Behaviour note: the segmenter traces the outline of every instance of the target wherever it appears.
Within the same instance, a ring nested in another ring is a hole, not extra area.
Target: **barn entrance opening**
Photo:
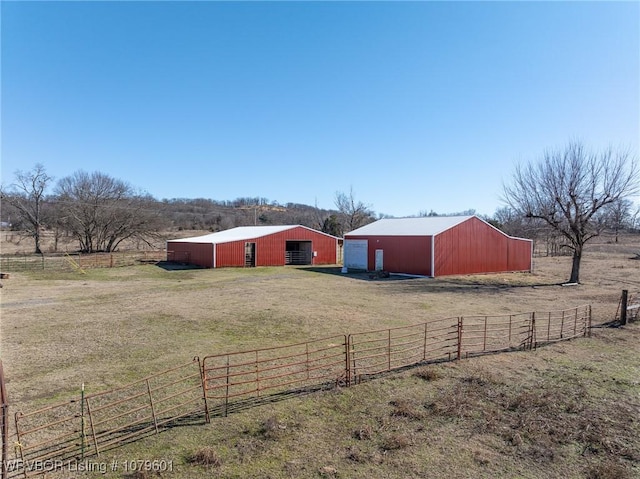
[[[255,252],[256,254],[256,243],[252,242],[246,242],[245,245],[245,267],[255,267],[256,265]]]
[[[313,256],[312,247],[312,241],[286,241],[285,262],[286,265],[311,265]]]

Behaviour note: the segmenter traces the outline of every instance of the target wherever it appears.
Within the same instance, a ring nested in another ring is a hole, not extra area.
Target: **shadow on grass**
[[[158,267],[167,271],[174,271],[195,270],[199,270],[204,268],[196,265],[185,263],[174,262],[166,261],[162,261],[155,263]]]
[[[377,282],[383,282],[418,279],[425,280],[431,280],[431,278],[425,277],[390,273],[388,277],[381,277],[380,273],[361,271],[355,272],[351,271],[347,273],[342,273],[342,267],[338,266],[303,266],[297,268],[303,271],[317,273],[343,277],[348,279]]]
[[[448,293],[474,292],[487,293],[494,293],[515,288],[545,288],[562,286],[564,282],[541,282],[521,280],[517,282],[505,275],[453,276],[433,278],[429,277],[395,274],[390,274],[388,278],[382,277],[374,272],[357,272],[341,273],[341,267],[306,266],[297,268],[302,271],[325,274],[333,276],[339,276],[347,279],[378,283],[390,294],[439,292]]]

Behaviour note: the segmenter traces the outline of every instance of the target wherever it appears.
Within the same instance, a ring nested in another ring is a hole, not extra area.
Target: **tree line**
[[[78,171],[54,183],[42,164],[38,164],[28,171],[16,171],[14,183],[0,190],[2,223],[33,238],[36,253],[42,254],[41,237],[44,230],[52,231],[56,241],[63,236],[76,239],[80,252],[108,252],[116,250],[126,239],[150,244],[166,231],[185,230],[221,231],[237,226],[260,225],[300,224],[338,237],[382,217],[374,212],[371,206],[357,199],[352,187],[349,192],[335,192],[335,209],[322,209],[315,206],[291,203],[282,204],[260,197],[248,197],[225,201],[200,198],[193,199],[181,198],[158,200],[123,181],[102,173]],[[637,230],[640,225],[640,209],[630,200],[640,191],[638,161],[629,151],[608,149],[594,152],[578,142],[571,142],[562,148],[546,150],[537,160],[517,165],[509,181],[504,183],[502,195],[503,206],[490,217],[482,218],[511,236],[528,238],[544,245],[548,254],[570,253],[573,258],[570,282],[579,282],[580,263],[586,243],[606,230],[612,232],[617,242],[620,231]],[[421,210],[417,216],[441,216],[434,211]],[[474,214],[475,210],[467,210],[461,214]]]
[[[63,237],[77,240],[78,251],[87,253],[116,251],[123,241],[130,240],[151,244],[168,231],[195,230],[220,231],[239,226],[264,225],[299,224],[338,236],[375,220],[376,216],[371,208],[355,198],[354,193],[335,193],[336,209],[325,209],[297,203],[280,204],[262,197],[244,197],[224,201],[202,198],[179,198],[159,200],[121,180],[100,172],[78,171],[55,182],[42,164],[37,164],[29,171],[15,171],[13,183],[1,189],[1,221],[4,226],[34,239],[35,253],[42,254],[41,239],[45,231],[52,232],[56,250],[58,241]]]

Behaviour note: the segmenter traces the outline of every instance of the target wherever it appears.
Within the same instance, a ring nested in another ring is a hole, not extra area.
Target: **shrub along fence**
[[[209,422],[212,416],[223,416],[232,411],[302,393],[341,385],[347,387],[380,374],[423,363],[455,360],[482,354],[514,350],[531,350],[542,344],[590,335],[592,308],[588,305],[554,312],[458,317],[436,320],[410,326],[335,336],[297,344],[207,356],[153,375],[119,388],[95,394],[84,395],[84,385],[79,395],[67,401],[30,412],[15,413],[11,436],[3,436],[3,446],[12,445],[14,458],[6,461],[4,477],[38,475],[57,468],[71,467],[88,456],[98,456],[105,451],[122,444],[176,425]]]

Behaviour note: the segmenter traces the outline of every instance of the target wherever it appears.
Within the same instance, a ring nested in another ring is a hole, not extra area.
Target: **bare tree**
[[[610,148],[599,153],[588,152],[581,143],[571,142],[563,149],[545,152],[540,161],[517,166],[510,184],[505,184],[503,200],[516,212],[534,220],[542,220],[566,239],[568,248],[572,251],[573,260],[569,282],[578,284],[581,264],[585,243],[602,232],[606,224],[604,216],[604,208],[638,192],[639,188],[638,182],[639,176],[638,164],[628,151],[614,151]]]
[[[341,216],[342,229],[341,233],[352,231],[373,221],[373,211],[370,209],[370,205],[366,205],[361,201],[356,201],[352,186],[349,193],[340,192],[336,192],[335,199],[335,204]]]
[[[99,172],[89,173],[79,171],[61,180],[56,188],[60,222],[67,231],[79,241],[80,249],[85,252],[114,251],[125,239],[135,239],[147,242],[157,234],[162,225],[162,218],[156,201],[148,195],[137,193],[129,184]]]
[[[619,239],[619,233],[625,229],[632,226],[633,222],[631,210],[633,205],[632,201],[628,199],[621,199],[606,206],[603,213],[607,228],[611,230],[615,236],[615,243],[618,243]]]
[[[35,243],[35,254],[42,254],[41,247],[41,236],[44,226],[44,207],[46,196],[46,191],[53,178],[47,174],[42,164],[36,164],[32,170],[26,172],[20,171],[15,172],[16,182],[10,186],[6,193],[3,189],[0,193],[1,200],[7,202],[12,205],[20,218],[20,222],[29,236],[33,238]]]

